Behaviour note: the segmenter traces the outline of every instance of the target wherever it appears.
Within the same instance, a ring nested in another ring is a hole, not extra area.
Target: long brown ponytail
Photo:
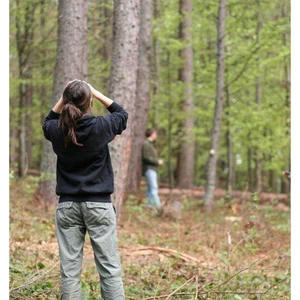
[[[62,129],[64,133],[64,139],[65,147],[70,141],[78,146],[83,146],[83,144],[77,142],[76,133],[76,120],[82,117],[88,110],[90,106],[90,101],[92,96],[91,91],[88,85],[83,81],[79,80],[75,80],[68,84],[63,93],[63,100],[64,106],[59,119],[59,124]]]

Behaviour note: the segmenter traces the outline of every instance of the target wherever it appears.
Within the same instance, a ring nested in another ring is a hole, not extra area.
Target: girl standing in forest
[[[116,220],[115,209],[112,204],[110,197],[114,189],[113,174],[108,145],[116,136],[126,129],[128,114],[121,106],[104,95],[85,82],[77,79],[68,83],[63,92],[62,96],[46,117],[43,125],[44,137],[52,143],[53,150],[57,156],[56,192],[59,197],[56,213],[56,232],[58,241],[60,257],[61,291],[61,299],[82,299],[80,277],[83,258],[83,249],[86,231],[89,235],[93,249],[95,262],[100,276],[101,297],[105,300],[125,300],[121,271],[121,266],[117,246]],[[96,117],[89,113],[94,97],[105,106],[110,113],[106,116],[100,116]]]

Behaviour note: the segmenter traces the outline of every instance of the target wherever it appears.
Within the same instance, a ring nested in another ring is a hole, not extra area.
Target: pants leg
[[[147,178],[150,177],[146,175],[147,183],[147,205],[148,207],[152,207],[156,205],[155,204],[152,199],[151,186],[150,179]]]
[[[94,258],[100,277],[101,296],[105,300],[124,300],[125,298],[122,279],[121,278],[121,265],[118,250],[117,248],[118,244],[116,228],[116,217],[112,203],[86,202],[86,206],[84,210],[84,218],[94,252]]]
[[[56,230],[59,248],[60,260],[61,288],[61,293],[60,300],[82,300],[80,275],[82,269],[83,251],[86,229],[81,216],[81,212],[80,203],[72,202],[62,202],[64,203],[59,203],[56,212]]]
[[[145,172],[145,174],[147,181],[148,191],[147,193],[148,205],[160,207],[161,206],[161,202],[158,193],[158,189],[157,172],[153,170],[149,169]]]

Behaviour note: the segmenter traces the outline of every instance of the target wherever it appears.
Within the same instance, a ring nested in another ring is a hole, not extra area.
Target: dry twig
[[[167,255],[177,257],[183,260],[183,261],[190,262],[201,263],[199,260],[194,257],[191,256],[181,252],[179,252],[176,250],[161,247],[151,246],[139,246],[134,249],[130,249],[130,252],[127,252],[126,255],[149,255],[154,253],[155,252],[160,252]]]
[[[48,273],[52,271],[57,265],[59,262],[58,260],[51,268],[41,273],[36,273],[27,279],[25,281],[23,285],[10,289],[10,294],[13,290],[14,291],[25,288],[25,287],[30,285],[37,281],[38,280],[42,278]]]
[[[194,276],[188,280],[182,285],[174,291],[169,295],[168,296],[166,299],[167,300],[173,295],[176,294],[177,290],[178,291],[188,283],[192,281],[193,279],[194,281],[195,276]]]

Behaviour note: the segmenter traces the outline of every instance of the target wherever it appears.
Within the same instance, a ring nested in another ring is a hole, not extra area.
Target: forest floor
[[[156,212],[147,208],[145,204],[144,187],[137,193],[129,195],[124,203],[122,218],[118,227],[119,249],[122,265],[123,277],[126,299],[144,300],[157,299],[254,299],[290,299],[290,229],[290,207],[288,202],[272,198],[267,201],[261,201],[257,195],[243,199],[236,198],[232,199],[220,198],[216,201],[211,212],[205,212],[202,197],[184,193],[174,193],[173,197],[182,204],[181,210],[174,213],[165,211],[161,217]],[[59,261],[57,241],[55,236],[54,211],[41,206],[33,196],[36,183],[34,177],[21,181],[12,180],[10,186],[10,239],[9,243],[10,261],[10,280],[9,289],[10,299],[59,299]],[[99,279],[95,268],[91,246],[87,235],[84,251],[84,258],[82,274],[82,284],[84,299],[99,300]],[[162,190],[161,198],[168,203],[169,194]]]

